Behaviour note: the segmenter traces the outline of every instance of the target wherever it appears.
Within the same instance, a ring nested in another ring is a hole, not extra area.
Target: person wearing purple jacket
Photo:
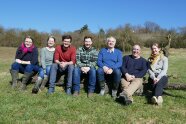
[[[117,93],[117,92],[121,78],[121,74],[122,58],[122,52],[118,49],[115,48],[116,40],[114,37],[108,37],[106,41],[107,45],[107,47],[101,49],[98,55],[98,59],[97,64],[99,68],[98,67],[97,74],[98,82],[100,86],[101,92],[100,90],[100,95],[104,95],[105,91],[105,84],[108,80],[108,78],[110,83],[111,83],[112,95],[112,96],[115,100]]]
[[[132,55],[128,55],[123,57],[122,72],[122,77],[121,81],[122,89],[122,93],[120,93],[120,97],[124,98],[124,101],[126,104],[127,105],[131,104],[133,101],[132,95],[139,89],[142,87],[143,79],[147,71],[148,67],[147,62],[144,58],[140,56],[141,50],[140,46],[136,44],[135,46],[134,44],[132,51]]]

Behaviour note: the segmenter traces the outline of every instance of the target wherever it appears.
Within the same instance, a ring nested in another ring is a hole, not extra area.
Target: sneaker
[[[74,91],[73,96],[76,97],[80,94],[79,93],[78,91]]]
[[[160,105],[162,105],[163,101],[163,100],[162,96],[158,96],[157,100],[157,104]]]
[[[87,96],[89,98],[91,98],[93,95],[92,91],[91,93],[90,91]]]
[[[104,95],[105,91],[105,89],[101,89],[100,94],[102,97]]]
[[[67,95],[71,95],[71,88],[67,88],[66,93]]]
[[[156,96],[153,96],[151,99],[151,100],[153,104],[157,104],[157,100]]]

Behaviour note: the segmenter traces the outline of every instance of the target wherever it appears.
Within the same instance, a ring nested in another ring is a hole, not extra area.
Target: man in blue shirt
[[[97,64],[99,68],[98,67],[97,73],[98,81],[100,86],[101,92],[100,90],[100,95],[104,95],[105,91],[105,80],[109,78],[110,83],[111,81],[112,93],[112,97],[115,98],[116,98],[116,96],[119,85],[121,79],[121,75],[122,57],[122,52],[118,49],[115,48],[116,40],[114,37],[108,37],[106,41],[107,45],[107,47],[101,49],[98,55],[98,59]]]
[[[141,50],[140,46],[138,45],[134,45],[132,51],[132,55],[128,55],[123,57],[122,72],[122,77],[121,81],[122,87],[122,93],[120,93],[120,95],[123,99],[124,98],[126,105],[128,105],[132,103],[133,101],[132,95],[141,87],[142,87],[143,80],[143,76],[146,74],[147,70],[147,62],[144,58],[140,56]]]

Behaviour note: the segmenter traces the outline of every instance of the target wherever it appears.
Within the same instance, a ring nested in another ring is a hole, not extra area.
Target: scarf
[[[160,53],[156,55],[152,54],[151,55],[148,60],[150,63],[150,67],[151,65],[152,70],[154,70],[154,67],[157,62],[161,59],[162,59],[163,55],[163,54],[161,50]]]
[[[31,52],[33,51],[34,45],[30,46],[32,47],[27,48],[23,42],[21,45],[21,46],[20,50],[24,53]]]

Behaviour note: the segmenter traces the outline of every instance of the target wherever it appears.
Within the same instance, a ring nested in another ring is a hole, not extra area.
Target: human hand
[[[15,60],[15,61],[20,64],[22,63],[22,60],[18,59]]]
[[[109,68],[107,66],[103,66],[103,69],[106,74],[107,74],[107,72]]]
[[[154,80],[154,84],[157,84],[159,80],[158,78],[154,78],[153,82]]]
[[[106,73],[108,74],[112,74],[113,70],[110,68],[109,68]]]
[[[67,65],[67,63],[65,62],[60,62],[60,67],[64,69]]]

